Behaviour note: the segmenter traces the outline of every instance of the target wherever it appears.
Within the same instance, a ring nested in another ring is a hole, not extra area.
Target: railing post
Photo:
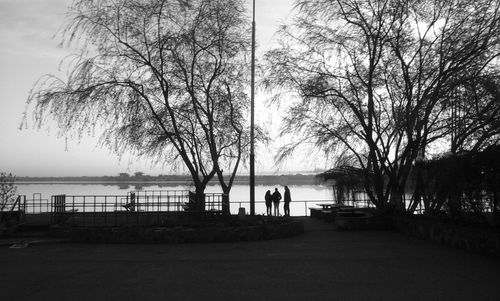
[[[157,208],[157,225],[159,225],[160,219],[160,215],[161,209],[160,211],[161,197],[161,192],[159,197],[158,195]]]
[[[27,196],[23,195],[23,202],[22,206],[23,222],[27,221],[26,220],[26,197]]]
[[[83,216],[83,225],[86,226],[86,220],[87,220],[86,216],[87,218],[86,213],[86,199],[84,195],[83,198],[83,209],[85,210],[83,210],[85,214]],[[73,197],[74,199],[74,196]]]
[[[53,200],[54,196],[51,196],[50,199],[50,216],[51,224],[52,224],[56,223],[54,221],[54,204]]]
[[[53,217],[53,222],[58,224],[62,222],[63,221],[63,217],[65,210],[65,195],[55,195],[57,196],[52,196],[53,200],[53,203],[54,211],[52,215]]]

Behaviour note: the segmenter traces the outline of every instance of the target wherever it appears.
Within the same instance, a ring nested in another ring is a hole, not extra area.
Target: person
[[[290,191],[288,187],[289,186],[285,186],[284,199],[284,215],[286,216],[290,216],[290,204],[291,200]]]
[[[266,195],[265,193],[265,197],[266,211],[268,216],[272,215],[272,198],[273,200],[270,190],[267,190]]]
[[[279,216],[280,215],[279,208],[279,204],[282,197],[280,193],[276,187],[275,190],[273,194],[272,195],[272,199],[274,206],[274,214],[275,216]]]

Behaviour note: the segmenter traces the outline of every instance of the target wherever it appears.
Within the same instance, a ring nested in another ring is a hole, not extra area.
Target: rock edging
[[[55,226],[50,229],[51,236],[59,238],[68,238],[72,241],[79,242],[110,243],[197,243],[250,241],[274,239],[289,237],[299,235],[304,233],[304,221],[296,220],[278,223],[244,226],[235,227],[225,226],[218,226],[193,228],[181,227],[65,227]]]
[[[491,232],[479,229],[458,226],[440,222],[421,220],[408,217],[399,217],[393,216],[387,218],[388,223],[393,231],[420,238],[434,241],[460,249],[482,254],[500,257],[500,233]]]

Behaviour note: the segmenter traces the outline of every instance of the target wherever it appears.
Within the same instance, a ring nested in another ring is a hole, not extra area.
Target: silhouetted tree
[[[482,150],[491,145],[498,144],[500,137],[500,102],[499,75],[491,74],[484,74],[472,78],[456,87],[445,101],[447,105],[449,113],[447,118],[448,120],[446,129],[449,131],[448,136],[451,137],[450,148],[450,153],[455,154],[466,151],[477,152]]]
[[[426,0],[422,1],[366,0],[298,0],[297,4],[298,14],[293,25],[283,27],[280,32],[280,47],[267,53],[268,73],[264,83],[268,88],[281,87],[295,92],[298,100],[293,102],[284,121],[282,134],[299,134],[300,138],[282,148],[279,157],[284,159],[301,144],[312,143],[329,153],[345,153],[357,159],[356,164],[365,171],[365,187],[370,198],[377,207],[384,210],[405,211],[404,195],[408,176],[417,158],[425,155],[426,151],[439,146],[448,139],[451,130],[450,115],[453,103],[451,99],[459,87],[498,73],[495,59],[498,55],[500,31],[500,1],[448,1]],[[494,121],[482,113],[491,104],[488,98],[482,97],[475,119],[490,124]],[[487,139],[499,134],[496,129],[491,135]],[[481,130],[488,129],[481,123]]]
[[[48,115],[58,123],[61,134],[77,133],[78,137],[85,133],[102,130],[101,142],[120,154],[127,150],[134,150],[137,154],[148,156],[161,163],[175,164],[182,163],[189,171],[198,195],[203,193],[208,182],[217,174],[224,188],[230,187],[247,150],[249,128],[246,116],[248,98],[245,92],[248,75],[248,54],[250,47],[249,23],[241,0],[189,1],[148,0],[144,1],[108,1],[76,0],[70,10],[71,20],[63,33],[65,43],[83,44],[84,52],[71,61],[68,78],[64,80],[51,76],[45,77],[37,83],[28,101],[34,105],[36,123],[39,127]],[[230,176],[224,180],[224,173]]]
[[[7,208],[11,204],[15,201],[17,194],[17,187],[15,184],[15,177],[11,173],[7,174],[6,172],[0,172],[0,212]]]

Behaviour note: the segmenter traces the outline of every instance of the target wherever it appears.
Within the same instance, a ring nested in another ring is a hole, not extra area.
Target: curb
[[[10,247],[17,244],[27,244],[28,246],[33,245],[45,244],[60,243],[70,242],[70,240],[68,239],[59,239],[49,238],[43,239],[45,238],[35,239],[19,239],[11,238],[13,239],[4,240],[4,241],[0,240],[0,247]]]

